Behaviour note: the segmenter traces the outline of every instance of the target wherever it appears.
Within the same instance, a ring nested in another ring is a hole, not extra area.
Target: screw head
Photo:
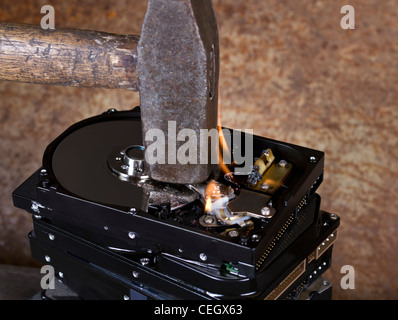
[[[133,271],[133,273],[132,273],[134,278],[138,278],[139,277],[139,273],[137,271]]]
[[[203,262],[207,261],[208,258],[206,254],[202,253],[201,253],[199,257],[200,257],[200,260],[205,261]]]
[[[282,160],[279,162],[279,166],[284,168],[284,166],[285,168],[288,164],[286,160]]]
[[[269,216],[271,213],[271,209],[269,207],[265,207],[261,209],[261,214],[264,216]]]
[[[130,232],[128,235],[130,239],[134,240],[136,238],[136,234],[134,232]]]
[[[150,259],[148,258],[141,258],[140,261],[143,266],[147,266],[150,262]]]
[[[269,184],[265,183],[261,185],[261,189],[264,190],[268,190],[270,188]]]
[[[256,234],[252,235],[252,238],[251,238],[253,242],[258,242],[260,240],[260,236]]]
[[[204,222],[207,224],[213,224],[215,222],[215,218],[212,216],[207,216],[204,218]]]
[[[51,241],[55,240],[55,236],[53,234],[49,234],[49,238]]]
[[[239,232],[235,230],[233,230],[228,233],[229,237],[234,238],[238,237],[239,236]]]
[[[47,262],[51,262],[51,258],[47,255],[45,257],[45,261]]]

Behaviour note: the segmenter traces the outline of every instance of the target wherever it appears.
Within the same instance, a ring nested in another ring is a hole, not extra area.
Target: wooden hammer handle
[[[29,83],[58,85],[63,86],[94,88],[125,89],[138,92],[137,55],[138,36],[109,34],[103,32],[68,29],[44,30],[38,26],[7,23],[0,23],[0,80],[5,80]]]

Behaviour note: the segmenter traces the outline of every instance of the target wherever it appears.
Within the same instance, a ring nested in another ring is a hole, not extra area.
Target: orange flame
[[[222,130],[221,121],[221,103],[219,103],[218,108],[218,121],[219,143],[219,166],[223,174],[226,174],[231,172],[228,167],[224,162],[224,154],[230,155],[230,151],[225,138],[224,134]],[[208,185],[206,189],[205,196],[205,213],[211,212],[212,208],[212,203],[220,199],[221,195],[220,190],[218,185],[215,181],[211,181]]]
[[[220,168],[224,174],[230,173],[230,171],[228,167],[224,162],[223,156],[224,154],[228,154],[230,159],[230,151],[225,138],[224,134],[222,130],[221,121],[221,103],[219,103],[218,106],[218,121],[219,141],[219,164]]]
[[[207,190],[206,193],[206,197],[207,197],[205,205],[205,213],[207,213],[211,212],[212,208],[212,203],[211,196],[210,198],[207,194]]]
[[[224,174],[230,173],[230,171],[228,167],[224,162],[224,157],[223,159],[224,153],[224,152],[228,152],[229,153],[228,145],[227,145],[224,134],[222,130],[221,126],[219,126],[219,138],[220,142],[219,153],[219,166],[221,170],[223,173]]]
[[[211,181],[207,186],[205,196],[205,202],[206,200],[205,207],[205,212],[208,213],[212,210],[212,203],[220,199],[221,195],[220,188],[216,181]]]

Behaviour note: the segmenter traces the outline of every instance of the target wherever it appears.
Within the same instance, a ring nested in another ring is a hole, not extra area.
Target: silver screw
[[[55,240],[55,236],[53,234],[49,234],[49,238],[51,241]]]
[[[269,184],[265,183],[261,185],[261,189],[264,190],[268,190],[270,188]]]
[[[253,235],[252,236],[252,241],[254,242],[258,242],[260,239],[259,235],[255,234]]]
[[[206,259],[208,259],[206,254],[202,253],[201,253],[199,257],[200,257],[200,260],[204,261],[204,262],[208,260]]]
[[[313,156],[311,156],[310,159],[311,162],[316,162],[317,160],[317,158]]]
[[[130,300],[129,296],[125,295],[124,296],[124,300],[126,301]]]
[[[206,224],[210,224],[214,223],[214,217],[210,216],[206,216],[204,220],[204,221]]]
[[[239,232],[235,230],[233,230],[228,233],[229,237],[234,238],[238,237],[239,236]]]
[[[58,274],[61,279],[65,278],[64,277],[64,276],[63,272],[59,272]]]
[[[139,277],[139,273],[137,271],[133,271],[133,273],[132,273],[134,278],[138,278]]]
[[[269,207],[265,207],[261,209],[261,214],[264,216],[269,216],[271,213],[271,209]]]
[[[287,161],[283,160],[282,159],[279,163],[279,166],[284,167],[286,167],[288,165]]]
[[[335,214],[331,214],[330,217],[331,220],[335,220],[334,221],[338,219],[338,216]]]
[[[143,266],[147,266],[150,262],[150,259],[148,258],[141,258],[140,261]]]
[[[129,238],[133,240],[136,238],[136,234],[134,232],[130,232],[129,234]]]
[[[45,261],[47,262],[51,262],[51,258],[47,255],[45,257]]]

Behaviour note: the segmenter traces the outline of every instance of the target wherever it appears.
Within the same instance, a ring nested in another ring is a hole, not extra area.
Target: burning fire
[[[220,168],[224,174],[230,173],[230,171],[228,167],[224,162],[224,154],[228,154],[228,157],[231,158],[230,155],[229,147],[228,147],[224,134],[220,125],[219,125],[218,129],[219,133],[219,164]]]
[[[228,158],[231,159],[231,156],[228,144],[227,143],[224,134],[222,130],[221,119],[221,103],[219,103],[218,108],[218,121],[219,141],[219,165],[221,169],[224,174],[230,173],[230,171],[228,167],[224,162],[224,157],[223,159],[224,154],[228,155]]]
[[[216,201],[220,199],[221,195],[220,188],[219,184],[215,181],[211,181],[207,186],[205,196],[206,203],[205,204],[205,212],[207,213],[211,212],[212,208],[212,204]]]
[[[206,198],[205,209],[205,213],[207,213],[211,212],[212,206],[212,201],[210,196],[209,195],[208,190],[206,190]]]
[[[221,121],[221,104],[219,104],[218,120],[219,142],[219,166],[223,174],[227,174],[231,172],[227,166],[224,161],[224,155],[228,155],[230,159],[230,150],[222,130]],[[213,203],[221,198],[221,193],[219,184],[215,181],[211,181],[208,185],[206,189],[205,196],[205,213],[210,213],[212,210]]]

